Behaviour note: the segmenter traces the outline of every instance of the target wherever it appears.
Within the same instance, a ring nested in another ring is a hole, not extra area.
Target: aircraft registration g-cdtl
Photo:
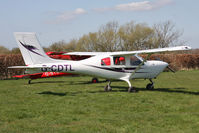
[[[60,60],[49,58],[45,53],[38,41],[35,33],[23,32],[14,33],[17,42],[25,62],[26,66],[13,66],[8,68],[25,68],[29,73],[42,72],[62,72],[80,74],[90,75],[91,76],[104,78],[110,80],[108,84],[105,87],[104,91],[111,91],[111,80],[119,80],[126,81],[129,86],[128,92],[135,92],[135,90],[132,86],[130,80],[133,79],[149,79],[150,83],[145,87],[148,89],[154,89],[154,82],[151,80],[155,78],[168,66],[168,63],[161,61],[154,60],[152,61],[147,61],[146,59],[142,59],[138,54],[148,54],[148,58],[151,54],[155,53],[171,51],[189,50],[192,48],[188,46],[181,46],[165,48],[152,49],[148,50],[132,51],[110,52],[76,52],[66,53],[69,55],[88,55],[92,57],[82,60],[78,61],[64,60]]]

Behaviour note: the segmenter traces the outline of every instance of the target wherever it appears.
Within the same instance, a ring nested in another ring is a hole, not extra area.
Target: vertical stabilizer
[[[27,32],[17,32],[13,34],[15,35],[15,37],[21,52],[26,65],[32,65],[36,64],[49,63],[53,62],[53,59],[49,58],[45,53],[43,49],[39,43],[38,41],[35,33]]]

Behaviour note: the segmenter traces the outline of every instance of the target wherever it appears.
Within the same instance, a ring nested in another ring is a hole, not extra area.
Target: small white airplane
[[[151,80],[155,78],[168,66],[168,63],[161,61],[156,60],[150,61],[145,60],[147,59],[143,59],[137,54],[148,54],[148,58],[151,54],[155,53],[171,51],[189,50],[192,48],[188,46],[181,46],[165,48],[152,49],[148,50],[134,51],[110,52],[76,52],[66,53],[69,55],[89,55],[92,57],[82,60],[78,61],[62,60],[53,59],[48,57],[40,45],[38,41],[35,33],[23,32],[14,33],[17,42],[25,62],[26,66],[13,66],[8,68],[25,68],[29,73],[42,72],[63,72],[81,74],[104,78],[110,80],[109,83],[105,87],[104,91],[111,91],[111,80],[121,80],[127,82],[129,86],[128,92],[135,92],[135,90],[132,86],[130,80],[133,79],[149,79],[150,83],[145,87],[148,89],[154,89],[154,82]]]

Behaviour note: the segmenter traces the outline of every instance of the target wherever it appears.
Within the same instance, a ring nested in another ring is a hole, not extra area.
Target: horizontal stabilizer
[[[12,66],[7,68],[14,69],[26,69],[39,68],[49,68],[45,66]]]

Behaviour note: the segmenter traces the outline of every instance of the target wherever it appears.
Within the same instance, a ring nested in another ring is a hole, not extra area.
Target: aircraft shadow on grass
[[[156,88],[152,90],[148,90],[145,88],[140,88],[136,87],[137,92],[142,91],[153,91],[162,92],[177,93],[193,95],[199,95],[199,92],[187,91],[186,92],[186,88]],[[38,81],[40,82],[35,82],[30,84],[47,83],[65,83],[65,85],[73,85],[94,84],[90,81],[74,81],[70,82],[66,81]],[[43,91],[45,92],[38,93],[36,94],[45,95],[64,96],[68,96],[67,95],[71,96],[75,96],[75,95],[83,93],[83,91],[71,92],[61,93],[49,91]],[[129,88],[122,86],[110,86],[112,87],[112,91],[110,92],[123,92],[127,93],[127,89]],[[92,93],[108,93],[104,91],[103,90],[104,85],[103,87],[102,85],[101,87],[101,85],[96,87],[101,88],[103,89],[98,91],[87,91],[85,92]],[[103,81],[99,81],[99,83],[104,83],[108,81],[104,80]],[[115,82],[117,81],[112,81]]]
[[[199,95],[199,92],[186,91],[186,88],[171,88],[173,89],[167,88],[156,88],[152,90],[148,90],[145,88],[140,88],[136,87],[135,90],[136,88],[137,92],[142,91],[153,91],[162,92],[177,93],[186,94],[195,95]],[[117,91],[122,92],[127,92],[127,87],[115,86],[111,86],[113,90],[111,91],[114,92],[119,92]]]
[[[39,84],[52,83],[52,84],[55,83],[65,83],[67,85],[79,85],[83,84],[81,85],[86,84],[95,84],[90,81],[34,81],[36,82],[31,82],[31,84]],[[104,83],[108,81],[105,80],[104,81],[100,81],[97,83]]]
[[[66,96],[67,93],[61,93],[49,91],[46,91],[42,92],[36,94],[44,95],[48,95],[61,96]]]
[[[67,81],[37,81],[35,82],[31,82],[31,84],[39,84],[52,83],[52,84],[55,83],[65,83]]]
[[[186,94],[195,95],[199,95],[199,92],[185,91],[181,89],[186,89],[184,88],[175,88],[171,89],[167,88],[158,88],[150,91],[154,91],[164,92],[175,93],[179,93]],[[149,90],[143,89],[140,90],[143,91],[147,91]],[[179,89],[179,90],[178,91],[178,89]]]
[[[44,91],[36,94],[43,95],[47,95],[60,96],[76,96],[78,94],[82,94],[83,92],[84,91],[70,92],[64,92],[66,93],[62,92],[56,92],[48,91]]]
[[[199,92],[185,91],[185,88],[175,88],[171,89],[167,88],[159,88],[151,90],[148,90],[144,88],[136,88],[137,92],[142,91],[155,91],[160,92],[175,93],[185,94],[194,95],[199,95]],[[45,92],[36,93],[42,95],[47,95],[62,96],[76,96],[76,95],[84,93],[83,91],[71,92],[67,92],[63,93],[48,91],[43,91]],[[110,93],[124,92],[127,93],[127,88],[125,87],[112,86],[113,90]],[[86,91],[86,93],[108,93],[110,92],[106,92],[102,90],[96,91],[92,91],[92,90],[90,91]]]

